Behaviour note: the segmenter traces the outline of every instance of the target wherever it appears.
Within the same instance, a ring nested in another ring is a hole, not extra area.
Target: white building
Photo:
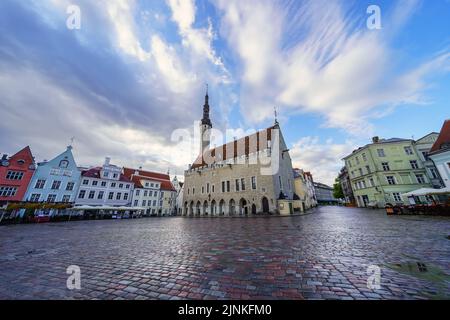
[[[444,185],[440,177],[440,175],[433,161],[429,156],[430,151],[434,144],[437,140],[439,134],[435,132],[432,132],[414,142],[414,146],[420,159],[423,163],[426,173],[429,178],[430,182],[434,188],[442,188]]]
[[[450,120],[446,120],[444,123],[442,128],[436,141],[433,145],[428,156],[434,163],[446,188],[450,188]]]
[[[106,158],[102,167],[95,167],[82,171],[81,177],[81,181],[76,201],[76,205],[92,206],[99,207],[113,207],[130,206],[133,188],[133,183],[126,176],[122,174],[122,168],[114,165],[110,164],[110,158]]]
[[[176,202],[176,191],[170,180],[170,175],[142,170],[142,168],[136,169],[128,168],[124,168],[124,175],[134,183],[134,190],[132,200],[132,207],[138,207],[145,208],[145,216],[166,216],[173,215],[174,213]]]
[[[178,180],[177,176],[175,176],[172,181],[172,183],[176,191],[176,204],[175,211],[176,215],[182,215],[183,201],[184,187],[184,183]]]

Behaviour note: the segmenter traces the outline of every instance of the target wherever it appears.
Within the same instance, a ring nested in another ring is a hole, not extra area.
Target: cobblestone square
[[[0,299],[426,299],[450,297],[449,271],[450,267],[450,219],[446,217],[414,216],[387,216],[383,210],[376,210],[336,207],[320,207],[303,216],[239,218],[152,218],[128,220],[107,220],[4,226],[0,227]],[[81,268],[81,290],[68,290],[66,268],[74,264]],[[371,264],[381,268],[381,289],[369,289],[367,269]],[[421,272],[414,272],[418,262],[423,263]]]

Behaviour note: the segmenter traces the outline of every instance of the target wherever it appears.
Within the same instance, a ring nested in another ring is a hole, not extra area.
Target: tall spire
[[[203,117],[201,121],[202,124],[205,125],[212,127],[212,125],[211,121],[209,117],[209,113],[210,109],[209,103],[208,88],[208,84],[206,84],[206,88],[205,103],[203,107]]]
[[[274,110],[275,124],[276,125],[280,124],[278,123],[277,114],[277,110],[275,105]]]

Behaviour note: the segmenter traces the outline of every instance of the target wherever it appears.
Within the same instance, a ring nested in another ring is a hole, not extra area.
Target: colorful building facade
[[[10,157],[3,155],[0,161],[0,203],[5,205],[9,202],[13,202],[20,201],[24,198],[29,184],[35,171],[36,167],[30,148],[27,146],[15,154]]]
[[[75,202],[76,196],[80,181],[80,172],[76,164],[72,151],[72,147],[68,146],[64,152],[49,161],[38,163],[37,167],[23,200],[31,202],[43,202],[54,203],[58,202],[67,203],[71,203]],[[54,209],[49,212],[41,212],[46,215],[52,215],[57,213]]]
[[[358,207],[364,207],[373,206],[384,207],[387,203],[394,204],[407,204],[408,200],[403,198],[402,194],[424,187],[431,187],[430,181],[427,175],[425,167],[415,148],[413,140],[396,138],[388,139],[381,139],[374,137],[371,143],[354,151],[343,159],[348,170],[353,191]]]
[[[428,156],[433,162],[439,173],[445,187],[450,189],[450,120],[446,120],[443,125],[438,137],[430,150]]]

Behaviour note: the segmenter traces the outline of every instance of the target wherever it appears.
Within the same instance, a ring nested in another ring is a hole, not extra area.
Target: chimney
[[[104,165],[109,165],[110,163],[111,158],[109,157],[105,157],[105,161]]]
[[[372,138],[372,142],[374,143],[378,143],[379,142],[379,138],[380,137],[376,136]]]
[[[2,161],[6,161],[8,157],[7,154],[3,154],[1,160]]]

